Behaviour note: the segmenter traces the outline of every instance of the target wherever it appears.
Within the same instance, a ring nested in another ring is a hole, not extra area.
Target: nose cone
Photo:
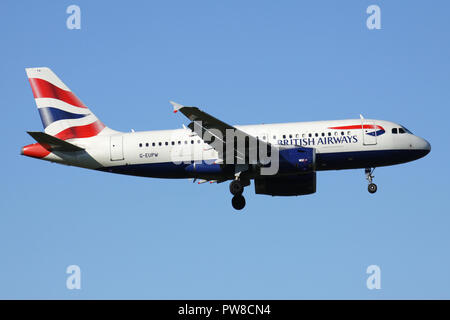
[[[431,151],[431,147],[430,143],[426,140],[422,138],[419,139],[421,140],[418,147],[423,150],[428,152],[426,153],[429,153]]]
[[[427,155],[431,150],[431,146],[429,142],[423,138],[417,137],[417,141],[415,144],[415,148],[420,155],[420,157],[423,157]]]
[[[428,151],[428,154],[431,150],[431,144],[427,141],[424,139],[424,140],[426,144],[424,148],[424,149]]]

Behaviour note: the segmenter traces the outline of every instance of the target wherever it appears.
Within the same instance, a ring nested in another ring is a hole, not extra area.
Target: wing
[[[219,153],[219,158],[226,163],[240,164],[241,163],[260,164],[260,148],[265,148],[265,154],[270,153],[273,147],[270,143],[248,134],[239,129],[224,122],[201,110],[196,107],[189,107],[170,101],[174,108],[175,113],[179,111],[187,117],[191,122],[187,127],[204,139],[202,139]]]

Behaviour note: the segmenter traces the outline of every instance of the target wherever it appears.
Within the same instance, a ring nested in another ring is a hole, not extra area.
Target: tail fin
[[[40,68],[26,68],[26,72],[29,79],[38,110],[46,133],[62,140],[66,140],[76,138],[85,138],[95,136],[103,132],[106,127],[51,70],[45,66]]]

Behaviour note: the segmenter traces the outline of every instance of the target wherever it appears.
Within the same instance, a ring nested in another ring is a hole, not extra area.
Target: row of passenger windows
[[[342,132],[335,131],[334,133],[330,132],[324,133],[326,132],[318,133],[310,133],[306,134],[306,133],[299,135],[301,134],[295,134],[282,135],[282,138],[285,139],[289,138],[291,139],[295,137],[296,138],[305,138],[309,137],[309,138],[322,136],[320,137],[332,136],[333,134],[336,136],[341,135],[343,136],[347,134],[347,135],[351,135],[351,131],[346,131],[348,132],[340,131]],[[274,134],[273,139],[276,140],[276,135],[275,136]],[[265,136],[263,136],[264,141],[265,140]]]
[[[345,135],[351,135],[351,131],[343,132],[345,131],[340,132],[336,131],[333,133],[331,132],[311,133],[305,134],[307,133],[301,134],[286,134],[282,135],[282,139],[303,138],[322,137],[326,137],[326,136],[330,137],[334,134],[334,136]],[[183,141],[179,141],[163,142],[152,142],[151,145],[152,147],[161,146],[166,145],[164,146],[175,145],[182,145]],[[398,128],[393,128],[392,131],[393,134],[399,134],[410,133],[410,131],[403,127]],[[139,143],[139,147],[149,147],[151,143]],[[185,145],[189,144],[195,144],[195,140],[190,140],[190,143],[188,140],[184,140]],[[264,134],[261,139],[266,140],[266,136]],[[199,144],[203,141],[197,139],[197,144]],[[273,139],[276,140],[277,136],[273,134]],[[258,138],[260,136],[255,136]]]
[[[181,145],[183,144],[182,141],[176,141],[178,142],[172,141],[170,143],[166,141],[167,142],[161,142],[143,143],[139,143],[139,147],[148,147],[151,145],[152,147],[161,146],[169,146],[169,144],[173,146],[174,145],[179,144],[177,145]],[[195,140],[190,140],[190,144],[195,144]],[[184,143],[185,145],[189,144],[189,141],[185,140]],[[197,144],[199,144],[203,141],[200,140],[197,140]]]
[[[306,134],[306,133],[299,135],[301,134],[288,134],[282,135],[282,139],[285,139],[290,138],[288,139],[297,138],[295,139],[304,138],[320,137],[332,136],[333,134],[332,132],[323,132],[321,133],[310,133]],[[165,146],[173,145],[171,146],[178,145],[182,145],[183,141],[173,141],[169,142],[164,142],[141,143],[139,143],[139,147],[149,147],[150,145],[153,147],[166,145]],[[335,136],[341,135],[344,136],[345,134],[350,135],[351,135],[351,131],[346,131],[348,132],[340,131],[342,132],[335,131],[334,134]],[[190,142],[188,140],[184,140],[184,145],[191,144],[195,144],[195,140],[190,140]],[[199,144],[203,141],[200,140],[196,140],[197,144]],[[278,136],[274,135],[273,134],[273,139],[276,140]],[[266,136],[262,136],[262,140],[266,140]],[[261,137],[257,136],[255,137],[259,138]]]

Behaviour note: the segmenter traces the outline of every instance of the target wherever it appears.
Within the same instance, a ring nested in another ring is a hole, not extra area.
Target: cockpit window
[[[412,132],[405,127],[403,126],[401,126],[401,128],[399,130],[403,129],[406,133],[413,134]],[[403,133],[405,132],[401,132],[399,133]]]
[[[397,128],[393,128],[392,130],[392,134],[397,134],[398,133],[398,129]]]
[[[406,133],[406,132],[403,128],[399,128],[399,133],[402,134]]]

